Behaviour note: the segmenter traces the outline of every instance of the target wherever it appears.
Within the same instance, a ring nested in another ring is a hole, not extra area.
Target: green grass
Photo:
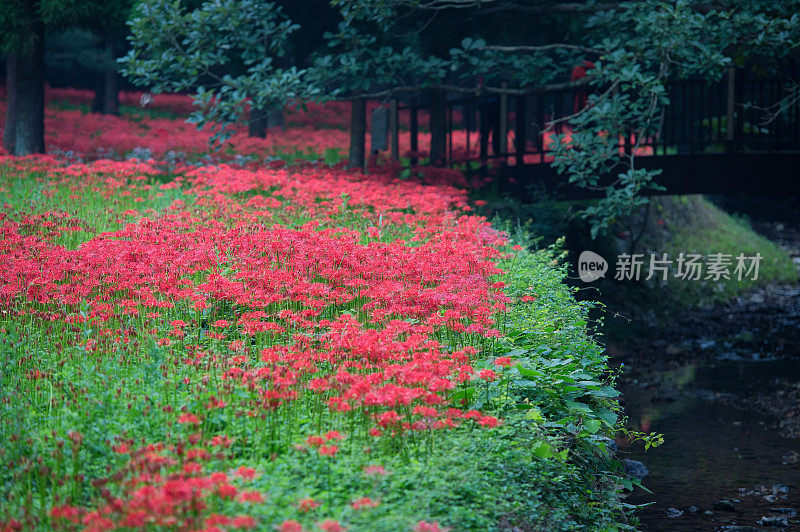
[[[757,279],[745,277],[740,281],[731,274],[731,279],[688,281],[671,277],[660,288],[678,303],[684,306],[722,302],[755,288],[772,283],[792,283],[798,281],[798,271],[788,254],[775,243],[756,233],[745,219],[730,215],[701,196],[684,196],[655,201],[653,216],[665,220],[667,239],[657,238],[644,239],[643,246],[656,252],[668,253],[668,257],[677,258],[679,253],[696,253],[705,256],[714,253],[730,255],[735,259],[741,253],[748,257],[758,254],[762,256]]]

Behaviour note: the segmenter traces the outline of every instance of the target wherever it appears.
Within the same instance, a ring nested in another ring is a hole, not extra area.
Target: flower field
[[[602,376],[607,369],[601,348],[586,334],[586,312],[562,282],[566,274],[557,249],[533,251],[473,212],[464,189],[399,180],[386,173],[352,174],[322,165],[299,168],[170,165],[105,159],[72,164],[54,156],[18,158],[0,157],[0,467],[0,530],[326,530],[572,530],[620,530],[626,518],[615,492],[625,482],[606,446],[617,422],[615,392]],[[97,117],[70,110],[52,111],[83,139]],[[132,148],[128,139],[120,141],[119,151]]]

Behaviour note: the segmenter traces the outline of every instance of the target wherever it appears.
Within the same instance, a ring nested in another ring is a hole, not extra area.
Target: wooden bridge
[[[655,180],[670,194],[719,194],[800,195],[800,98],[793,97],[791,81],[784,79],[746,76],[744,71],[731,68],[723,81],[710,83],[705,80],[684,80],[672,82],[668,88],[670,101],[657,123],[658,133],[637,143],[637,167],[664,170]],[[569,134],[569,121],[558,121],[549,130],[546,125],[572,114],[583,105],[586,95],[584,87],[534,92],[519,96],[502,94],[468,98],[448,99],[446,106],[447,138],[445,164],[495,172],[502,183],[515,183],[514,189],[523,189],[532,184],[564,198],[596,197],[604,193],[575,187],[552,167],[552,133]],[[413,164],[428,133],[424,123],[430,116],[430,105],[422,100],[409,99],[403,103],[393,99],[388,114],[389,149],[392,157],[398,159],[401,137],[406,135]],[[635,149],[630,135],[619,143],[622,154]],[[767,109],[774,109],[777,102],[782,102],[780,113],[766,121]]]

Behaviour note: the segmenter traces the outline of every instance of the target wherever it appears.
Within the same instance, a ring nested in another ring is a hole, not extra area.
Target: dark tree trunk
[[[43,22],[36,22],[33,27],[33,42],[19,53],[18,74],[16,86],[17,92],[17,116],[14,155],[26,155],[34,153],[43,153],[45,148],[44,141],[44,41],[45,35]]]
[[[3,147],[10,153],[14,153],[14,147],[16,139],[17,107],[17,89],[18,67],[18,56],[14,53],[8,53],[6,59],[6,93],[7,106],[3,134]]]
[[[104,105],[103,110],[104,114],[110,114],[117,115],[119,112],[119,93],[120,87],[118,70],[116,62],[117,48],[115,45],[116,39],[114,34],[106,36],[105,44],[106,52],[110,62],[111,68],[105,71],[104,76]]]
[[[266,137],[267,129],[268,114],[265,110],[252,108],[250,110],[250,115],[248,121],[248,135],[251,137],[264,138]]]
[[[270,128],[279,127],[285,131],[287,127],[286,122],[285,114],[283,109],[275,109],[277,110],[270,111],[267,116],[267,127]]]
[[[95,72],[94,80],[95,92],[92,105],[92,113],[103,113],[105,106],[105,91],[104,76],[102,72]]]
[[[98,72],[95,83],[95,96],[93,104],[92,111],[98,113],[117,115],[119,111],[119,77],[116,66],[115,59],[116,54],[114,36],[105,36],[104,54],[107,64],[103,65],[102,71]]]
[[[366,99],[358,99],[351,102],[351,122],[350,135],[349,168],[362,168],[365,162],[366,128]]]
[[[447,125],[447,103],[446,92],[443,90],[432,90],[430,96],[431,100],[430,121],[431,136],[430,153],[430,162],[434,165],[440,165],[444,164],[446,157]]]
[[[104,72],[104,100],[103,113],[108,114],[117,115],[119,112],[119,76],[116,70]]]

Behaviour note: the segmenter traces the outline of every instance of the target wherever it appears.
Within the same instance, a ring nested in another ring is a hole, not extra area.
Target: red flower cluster
[[[120,484],[123,496],[114,496],[107,487],[99,489],[103,504],[92,510],[66,504],[53,506],[49,513],[56,527],[66,522],[81,525],[83,530],[98,531],[117,529],[164,527],[186,530],[204,530],[208,532],[225,529],[254,529],[258,522],[252,517],[242,514],[231,517],[213,511],[219,500],[236,500],[241,503],[258,504],[265,502],[264,496],[256,491],[242,491],[231,483],[230,476],[222,471],[204,475],[202,463],[210,458],[210,453],[203,448],[169,448],[159,445],[149,445],[134,452],[125,468],[113,477],[96,483],[100,485]]]
[[[500,334],[495,321],[508,302],[496,262],[506,241],[485,219],[468,214],[465,192],[445,186],[431,187],[378,174],[367,178],[332,170],[250,170],[224,166],[177,169],[178,175],[167,182],[154,167],[143,163],[102,161],[64,166],[51,157],[13,158],[0,158],[9,179],[37,179],[42,192],[39,203],[6,204],[0,222],[0,308],[23,320],[61,331],[48,350],[78,347],[90,359],[140,364],[158,352],[163,395],[173,401],[141,412],[170,428],[173,438],[132,451],[134,439],[108,444],[120,459],[131,455],[115,493],[99,490],[101,502],[89,510],[76,501],[51,507],[50,518],[98,530],[116,527],[170,526],[211,530],[261,526],[251,518],[228,513],[234,504],[243,511],[266,500],[264,494],[237,484],[256,477],[255,469],[247,467],[205,473],[206,447],[221,455],[234,449],[279,454],[296,452],[325,463],[372,446],[382,452],[397,452],[395,443],[413,438],[431,438],[461,424],[483,430],[497,426],[500,420],[451,402],[452,391],[473,379],[493,379],[493,370],[476,371],[472,364]],[[56,393],[48,404],[51,409],[70,409],[79,400]],[[52,368],[30,366],[25,380],[53,379]],[[363,511],[379,503],[367,497],[352,498],[352,508]],[[312,498],[297,502],[298,518],[318,505]],[[324,530],[344,530],[338,520],[317,523]],[[363,471],[376,478],[388,473],[375,464]],[[119,389],[120,403],[137,400],[130,391]],[[419,522],[419,530],[440,530],[437,524]],[[297,521],[287,520],[280,529],[295,530]],[[503,368],[512,362],[499,357],[495,363]],[[76,363],[70,354],[62,363]]]

